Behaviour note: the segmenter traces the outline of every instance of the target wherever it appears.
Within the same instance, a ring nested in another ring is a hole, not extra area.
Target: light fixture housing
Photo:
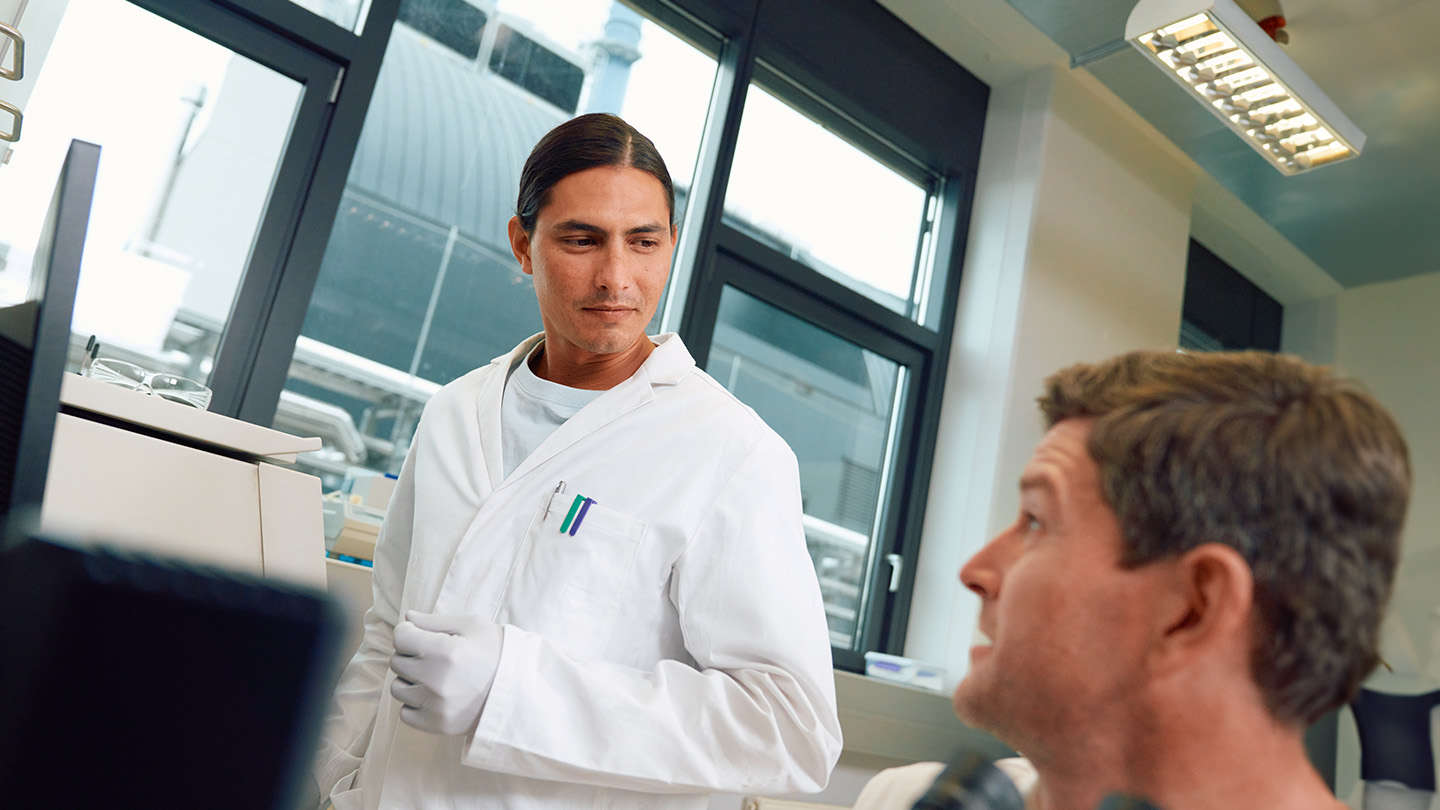
[[[1366,137],[1272,39],[1232,0],[1139,0],[1127,20],[1125,38],[1240,136],[1282,174],[1292,175],[1359,155]]]

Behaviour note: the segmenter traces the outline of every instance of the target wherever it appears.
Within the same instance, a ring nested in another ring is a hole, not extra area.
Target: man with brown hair
[[[971,650],[971,668],[953,696],[957,715],[1022,752],[1038,777],[1028,788],[1028,805],[1043,810],[1092,810],[1111,792],[1143,797],[1167,810],[1310,810],[1342,807],[1309,762],[1302,737],[1308,724],[1349,700],[1376,663],[1380,624],[1392,584],[1411,481],[1407,447],[1392,416],[1356,385],[1294,358],[1263,353],[1197,354],[1135,352],[1102,363],[1076,365],[1052,375],[1039,402],[1049,428],[1021,476],[1019,517],[963,566],[959,579],[981,597],[980,640]],[[912,766],[874,779],[857,807],[907,807],[939,768]]]

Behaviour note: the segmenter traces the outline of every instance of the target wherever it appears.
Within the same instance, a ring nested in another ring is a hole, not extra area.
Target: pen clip
[[[554,499],[558,495],[563,494],[566,487],[566,481],[560,480],[546,502],[543,519],[548,519]]]

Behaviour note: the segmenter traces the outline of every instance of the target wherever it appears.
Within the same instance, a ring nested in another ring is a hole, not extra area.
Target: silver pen
[[[564,493],[566,486],[566,482],[561,480],[552,492],[546,504],[543,519],[548,519],[553,502],[555,497]]]

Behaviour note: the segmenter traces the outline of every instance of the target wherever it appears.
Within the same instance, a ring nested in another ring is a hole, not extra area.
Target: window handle
[[[14,41],[13,69],[6,69],[0,66],[0,78],[15,81],[22,79],[24,75],[24,37],[16,28],[0,22],[0,34]]]
[[[13,126],[10,132],[0,132],[0,141],[17,142],[20,137],[23,120],[23,113],[19,108],[7,102],[0,100],[0,112],[5,112],[11,114],[14,120]]]
[[[891,575],[888,590],[890,593],[898,592],[904,565],[903,557],[897,553],[890,553],[886,555],[886,559],[891,569]]]

